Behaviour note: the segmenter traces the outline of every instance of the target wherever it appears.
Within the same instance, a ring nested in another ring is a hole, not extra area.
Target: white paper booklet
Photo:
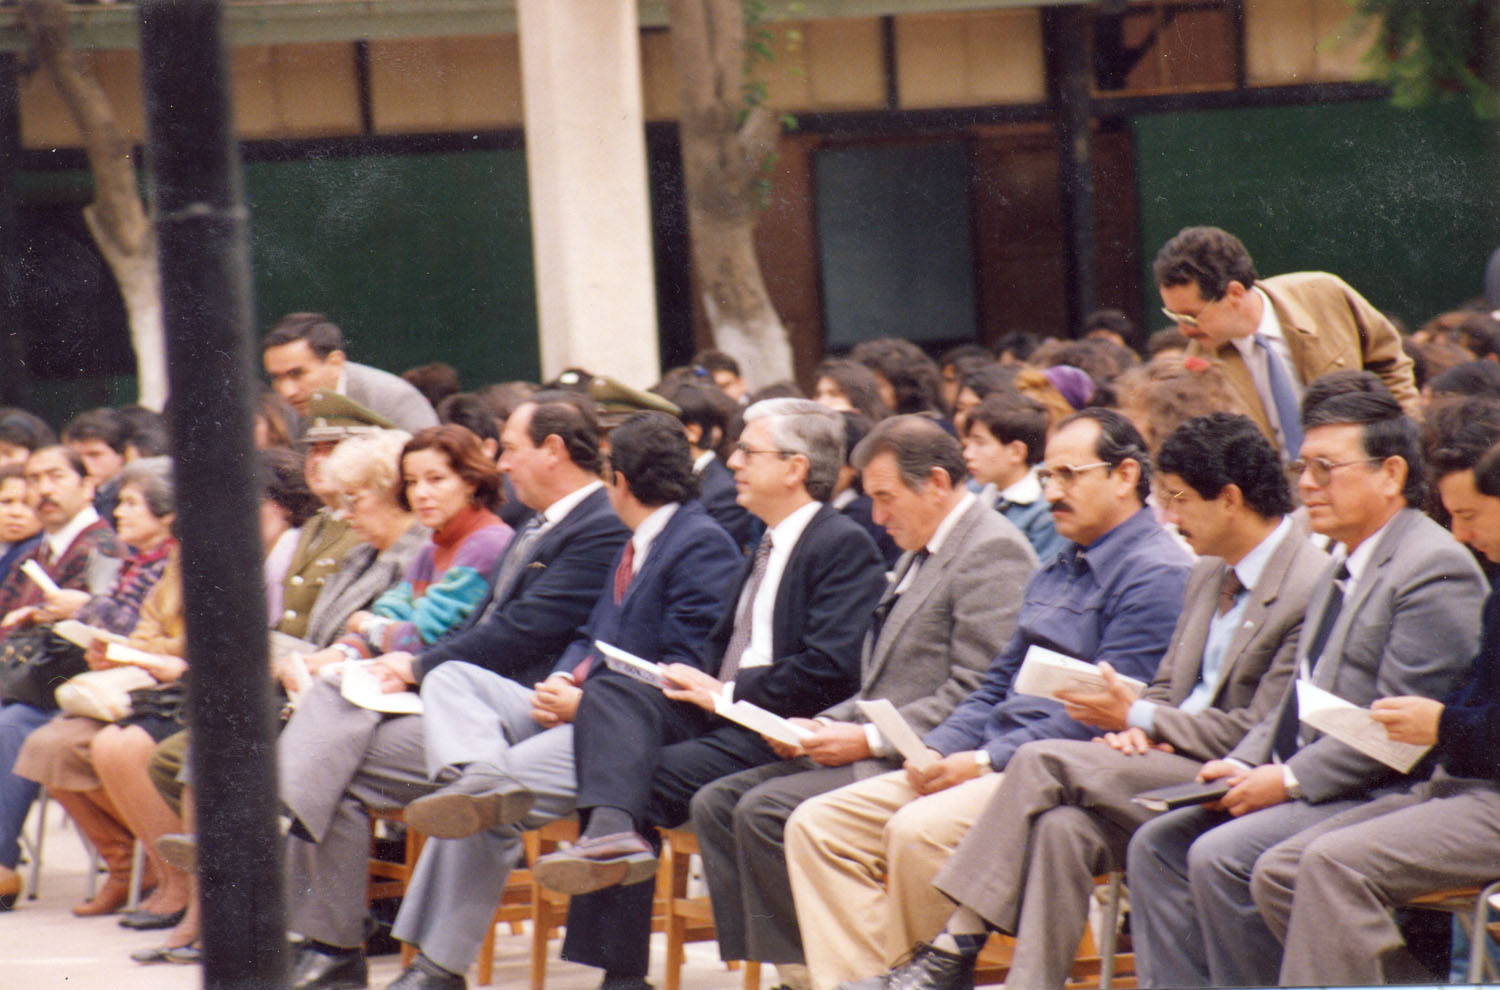
[[[341,695],[350,703],[369,710],[390,714],[422,714],[423,706],[420,696],[415,691],[384,692],[374,674],[368,669],[370,661],[353,662],[342,663]]]
[[[1298,713],[1301,722],[1342,742],[1401,773],[1407,773],[1432,747],[1400,742],[1390,739],[1385,727],[1374,719],[1369,709],[1359,707],[1303,679],[1296,681]]]
[[[929,749],[923,745],[915,732],[896,708],[888,699],[856,700],[856,706],[903,757],[919,770],[925,770],[935,762]]]
[[[1108,689],[1105,680],[1096,664],[1074,658],[1033,644],[1028,650],[1011,689],[1016,693],[1053,698],[1060,692],[1102,693]],[[1142,681],[1117,673],[1117,678],[1141,692],[1147,686]]]
[[[715,694],[715,710],[717,714],[760,734],[791,746],[800,746],[804,740],[811,737],[810,732],[771,712],[745,700],[741,700],[730,703],[721,694]]]
[[[660,689],[665,688],[667,683],[661,664],[647,661],[603,641],[595,640],[594,645],[604,656],[605,663],[610,669]]]
[[[72,619],[66,619],[54,623],[53,630],[56,634],[86,650],[96,638],[107,643],[127,643],[128,637]]]
[[[20,565],[21,571],[47,594],[51,594],[60,590],[58,586],[35,559],[28,559]]]

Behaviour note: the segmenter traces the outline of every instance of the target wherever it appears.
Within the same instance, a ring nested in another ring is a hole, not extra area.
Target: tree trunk
[[[62,0],[22,0],[21,11],[33,63],[46,70],[80,132],[95,184],[95,200],[84,211],[84,218],[102,254],[114,274],[126,308],[137,365],[139,404],[160,411],[167,396],[166,365],[159,271],[156,258],[154,233],[140,197],[130,144],[122,134],[103,89],[78,59],[69,38],[67,10]]]
[[[746,32],[741,0],[670,0],[670,24],[680,103],[680,131],[693,268],[702,302],[717,346],[738,360],[752,388],[795,377],[792,356],[784,326],[769,299],[754,248],[753,233],[759,207],[760,181],[775,150],[780,129],[776,118],[762,105],[749,106],[744,96]]]

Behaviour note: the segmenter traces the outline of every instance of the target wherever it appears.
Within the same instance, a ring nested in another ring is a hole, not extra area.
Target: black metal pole
[[[10,52],[0,55],[0,370],[0,405],[12,405],[27,408],[31,405],[31,375],[25,364],[25,340],[19,311],[21,263],[17,213],[16,173],[21,152],[17,58]]]
[[[176,464],[191,691],[192,748],[200,851],[200,894],[203,905],[204,985],[210,988],[264,988],[285,986],[285,932],[274,754],[274,709],[267,663],[267,635],[257,514],[259,483],[252,433],[254,373],[247,226],[232,119],[220,3],[215,0],[142,0],[138,9],[156,228],[169,361],[170,413]]]
[[[1097,307],[1098,281],[1090,122],[1092,67],[1088,44],[1088,8],[1081,6],[1050,7],[1044,10],[1044,37],[1047,50],[1049,99],[1055,115],[1059,152],[1059,183],[1065,239],[1065,269],[1068,304],[1068,336],[1075,335],[1085,317]]]

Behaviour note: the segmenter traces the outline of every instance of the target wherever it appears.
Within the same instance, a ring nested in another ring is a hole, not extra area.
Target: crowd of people
[[[772,963],[787,990],[966,989],[993,933],[1013,939],[1008,986],[1061,988],[1068,981],[1098,875],[1124,871],[1137,980],[1152,987],[1372,984],[1436,978],[1440,959],[1399,908],[1415,896],[1500,878],[1500,609],[1486,576],[1500,561],[1500,323],[1491,303],[1466,304],[1406,334],[1334,274],[1258,275],[1245,245],[1222,229],[1193,226],[1163,245],[1152,269],[1170,327],[1143,340],[1122,312],[1096,312],[1073,340],[1016,335],[931,356],[902,339],[872,339],[816,367],[813,399],[789,382],[748,393],[739,365],[711,350],[644,391],[579,368],[543,385],[510,381],[463,393],[451,368],[430,364],[398,376],[348,360],[341,330],[319,313],[284,316],[261,340],[267,388],[257,409],[269,675],[286,698],[278,754],[295,990],[365,988],[370,812],[394,808],[427,837],[392,930],[419,951],[391,990],[462,989],[531,828],[575,815],[580,836],[531,865],[538,883],[570,896],[562,957],[601,969],[603,990],[645,989],[661,828],[696,830],[722,958]],[[134,407],[85,411],[54,432],[26,410],[0,409],[0,905],[20,895],[18,835],[41,787],[67,811],[108,871],[77,916],[115,914],[126,905],[137,839],[143,900],[119,924],[164,932],[136,961],[190,963],[200,958],[190,731],[182,718],[193,680],[178,558],[177,532],[170,439],[162,417]],[[1367,712],[1365,741],[1310,725],[1314,707],[1342,703]],[[1032,671],[1053,653],[1093,666],[1062,689],[1033,687]]]

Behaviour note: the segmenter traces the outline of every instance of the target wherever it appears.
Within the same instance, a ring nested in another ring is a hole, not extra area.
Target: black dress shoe
[[[654,986],[640,976],[625,976],[606,972],[599,990],[655,990]]]
[[[835,990],[974,990],[975,957],[945,951],[921,941],[906,960],[887,973],[863,979],[841,983]]]
[[[657,856],[647,841],[636,832],[621,832],[594,838],[583,837],[574,843],[563,843],[557,851],[538,858],[531,872],[537,882],[548,889],[575,896],[616,885],[628,885],[643,882],[654,877],[657,867]]]
[[[405,822],[423,833],[438,838],[463,838],[488,828],[518,822],[530,811],[535,801],[535,796],[511,777],[486,764],[470,763],[459,777],[433,793],[413,801],[405,810]]]
[[[420,952],[411,965],[405,969],[395,981],[388,985],[387,990],[467,990],[466,978],[461,974],[453,973],[439,966]]]
[[[122,927],[134,930],[157,930],[175,927],[184,918],[185,908],[174,912],[158,913],[142,910],[132,912],[120,918],[117,923]]]
[[[368,985],[368,972],[364,951],[360,949],[334,954],[319,951],[314,947],[304,944],[294,957],[288,985],[290,990],[364,990]]]

